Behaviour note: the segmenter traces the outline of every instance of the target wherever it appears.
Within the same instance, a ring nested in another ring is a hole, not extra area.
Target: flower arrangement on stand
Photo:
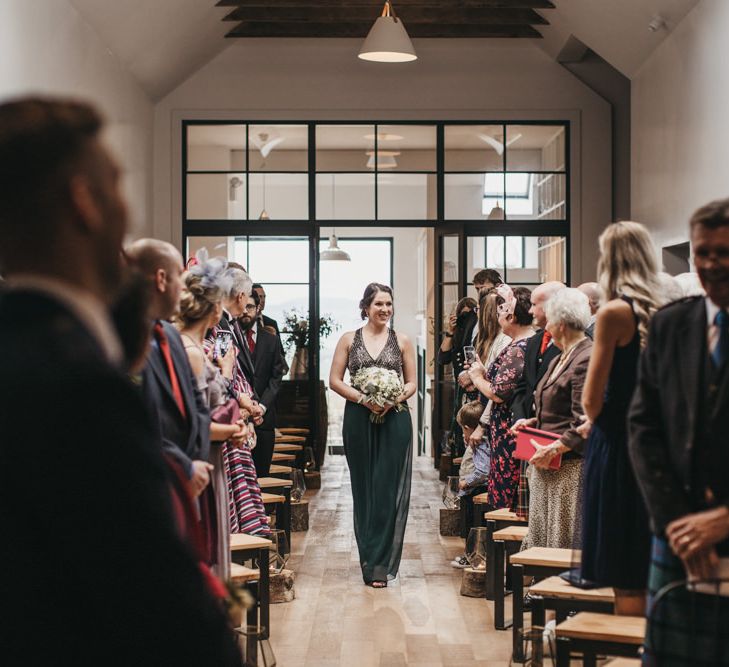
[[[308,361],[308,348],[310,333],[309,315],[295,308],[285,312],[283,334],[288,334],[284,342],[284,346],[287,352],[293,347],[295,350],[291,365],[290,374],[291,379],[301,379],[307,377]],[[328,337],[340,328],[340,324],[336,322],[331,314],[323,314],[319,319],[318,328],[320,341]]]

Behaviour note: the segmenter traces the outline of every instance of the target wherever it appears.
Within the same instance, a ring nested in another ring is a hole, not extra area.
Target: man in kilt
[[[631,459],[650,514],[654,534],[649,582],[648,624],[643,664],[664,667],[729,665],[729,583],[723,585],[716,579],[729,576],[729,459],[729,370],[729,199],[709,203],[694,214],[690,224],[695,266],[707,296],[687,298],[664,307],[653,319],[647,345],[641,360],[639,379],[629,418]]]

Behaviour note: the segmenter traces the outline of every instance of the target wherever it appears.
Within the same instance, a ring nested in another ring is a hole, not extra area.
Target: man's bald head
[[[599,308],[602,297],[602,293],[597,282],[587,282],[578,286],[577,289],[583,293],[588,297],[590,308],[593,316]]]
[[[136,241],[126,248],[125,253],[131,264],[150,280],[150,285],[152,292],[152,315],[154,319],[170,319],[177,310],[182,286],[183,260],[179,251],[170,243],[156,239],[147,238]]]
[[[565,288],[564,284],[558,281],[550,281],[542,284],[535,288],[531,294],[531,302],[532,306],[529,311],[534,319],[534,323],[538,328],[543,329],[546,325],[546,315],[544,311],[544,307],[548,300],[560,290]]]

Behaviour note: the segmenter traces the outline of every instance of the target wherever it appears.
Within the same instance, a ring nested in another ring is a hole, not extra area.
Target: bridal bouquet
[[[399,374],[392,370],[376,367],[367,367],[359,370],[352,379],[352,385],[367,397],[367,401],[380,407],[393,406],[396,411],[402,411],[407,409],[407,404],[395,401],[402,393],[404,388]],[[384,414],[370,413],[370,420],[374,423],[380,424],[384,422]]]

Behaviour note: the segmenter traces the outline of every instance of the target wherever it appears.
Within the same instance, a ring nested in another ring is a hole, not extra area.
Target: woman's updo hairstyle
[[[361,319],[364,320],[367,318],[367,311],[373,302],[378,292],[387,292],[394,301],[394,296],[391,287],[378,283],[371,283],[367,285],[362,298],[359,304],[361,311]]]
[[[514,308],[513,316],[515,323],[522,326],[526,326],[532,324],[533,318],[529,311],[531,308],[531,291],[525,287],[514,287],[513,294],[516,302]],[[506,300],[500,295],[496,295],[496,301],[497,305],[503,304]]]
[[[210,316],[221,302],[224,292],[221,279],[227,266],[227,260],[221,257],[207,259],[207,251],[203,249],[195,255],[198,261],[183,277],[184,285],[180,300],[179,313],[177,319],[183,326],[190,326]]]

